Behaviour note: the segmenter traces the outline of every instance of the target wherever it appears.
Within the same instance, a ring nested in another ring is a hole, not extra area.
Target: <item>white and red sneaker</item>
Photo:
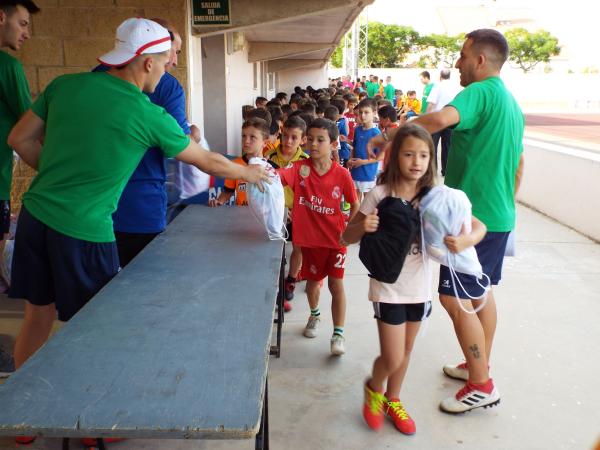
[[[481,407],[487,408],[499,404],[500,400],[500,396],[498,391],[495,387],[491,377],[485,384],[475,384],[467,382],[463,388],[457,392],[455,396],[444,399],[439,406],[442,411],[451,414],[457,414],[466,412]]]
[[[466,381],[468,380],[468,375],[469,375],[467,363],[463,362],[456,365],[447,365],[443,366],[443,373],[450,378]]]

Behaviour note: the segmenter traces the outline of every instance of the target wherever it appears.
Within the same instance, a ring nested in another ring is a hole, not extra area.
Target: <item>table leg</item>
[[[255,446],[255,450],[269,450],[269,428],[268,405],[268,376],[265,382],[265,390],[263,402],[263,408],[261,420],[261,424],[258,432],[256,436]]]
[[[62,445],[62,450],[69,450],[70,448],[70,439],[68,438],[63,438]]]
[[[277,317],[274,322],[277,324],[276,339],[276,345],[271,347],[270,354],[279,358],[281,354],[281,341],[282,325],[284,321],[284,311],[283,307],[285,292],[284,294],[285,284],[285,248],[284,246],[282,257],[282,259],[279,276],[279,287],[277,299]]]

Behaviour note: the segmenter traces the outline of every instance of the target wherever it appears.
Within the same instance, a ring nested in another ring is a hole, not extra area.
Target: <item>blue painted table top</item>
[[[247,207],[210,208],[193,205],[184,210],[171,225],[105,287],[37,353],[0,388],[0,435],[24,434],[61,437],[104,436],[159,438],[194,438],[225,439],[254,437],[259,428],[283,245],[282,241],[270,241]]]

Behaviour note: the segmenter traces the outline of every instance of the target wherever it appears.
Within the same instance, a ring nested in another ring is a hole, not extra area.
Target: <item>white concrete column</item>
[[[224,34],[202,38],[202,72],[204,124],[204,132],[212,151],[226,154],[228,146],[227,137],[226,78],[225,51],[225,39]]]

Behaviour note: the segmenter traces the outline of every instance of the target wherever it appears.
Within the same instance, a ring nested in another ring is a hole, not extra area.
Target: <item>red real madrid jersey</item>
[[[357,199],[352,179],[348,171],[335,162],[325,174],[319,175],[312,165],[312,161],[308,159],[295,162],[291,168],[278,171],[283,185],[291,187],[294,193],[294,207],[292,211],[293,233],[293,243],[301,247],[322,248],[340,248],[339,240],[341,234],[345,228],[344,216],[341,210],[341,204],[343,200],[352,204],[356,203]]]

